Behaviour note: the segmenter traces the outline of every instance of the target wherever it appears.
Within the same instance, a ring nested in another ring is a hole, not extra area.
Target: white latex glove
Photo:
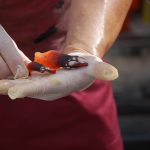
[[[0,69],[0,79],[7,78],[11,76],[15,76],[13,77],[16,78],[27,77],[28,75],[28,71],[25,65],[25,63],[29,63],[30,61],[18,48],[14,41],[12,39],[7,33],[1,25],[0,26]]]
[[[91,84],[93,83],[95,79],[104,80],[113,80],[117,78],[118,74],[117,69],[110,65],[104,62],[99,58],[95,56],[81,53],[73,53],[69,55],[73,55],[84,57],[86,62],[88,62],[88,66],[83,68],[71,70],[60,70],[55,73],[57,74],[39,75],[33,75],[27,79],[7,80],[1,80],[0,83],[0,91],[3,91],[3,94],[8,94],[11,99],[21,98],[26,97],[30,97],[45,100],[54,100],[65,96],[70,94],[70,93],[82,90],[86,88]]]
[[[28,79],[4,80],[0,80],[0,93],[3,94],[8,94],[11,99],[21,98],[26,97],[31,97],[44,100],[54,100],[65,96],[70,94],[70,93],[82,90],[86,88],[91,84],[93,83],[95,79],[106,80],[113,80],[118,77],[118,73],[116,69],[112,66],[106,63],[102,62],[103,61],[99,58],[95,56],[89,54],[77,53],[73,53],[69,55],[73,55],[78,56],[85,58],[85,60],[88,64],[88,66],[83,68],[71,70],[60,70],[55,74],[32,74]],[[0,66],[2,66],[6,73],[7,72],[11,73],[12,72],[15,76],[15,78],[25,77],[28,73],[28,72],[25,66],[25,63],[29,63],[30,61],[18,48],[14,41],[12,39],[0,25],[0,52],[2,57],[0,57]],[[4,73],[0,72],[0,76]],[[6,78],[6,74],[4,74],[5,76],[4,77]]]

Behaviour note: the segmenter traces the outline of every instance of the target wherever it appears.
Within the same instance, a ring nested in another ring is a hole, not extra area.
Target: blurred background
[[[106,57],[106,61],[107,61],[117,67],[119,71],[120,77],[116,80],[113,83],[114,92],[117,104],[119,115],[119,120],[125,146],[125,150],[150,150],[150,1],[146,0],[134,0],[131,8],[129,12],[120,34],[117,40],[111,49]]]

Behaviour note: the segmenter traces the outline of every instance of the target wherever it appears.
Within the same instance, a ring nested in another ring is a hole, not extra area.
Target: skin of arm
[[[93,83],[96,79],[101,80],[113,80],[117,78],[118,74],[117,69],[110,65],[104,62],[96,56],[102,57],[104,53],[113,43],[117,36],[119,32],[130,5],[131,1],[123,0],[105,0],[72,0],[71,10],[70,15],[69,28],[65,46],[64,53],[68,53],[77,52],[70,55],[73,56],[79,56],[85,60],[86,59],[88,66],[82,69],[70,70],[61,70],[54,75],[42,76],[32,76],[28,79],[8,80],[1,80],[0,84],[1,86],[3,94],[8,94],[11,99],[21,98],[26,97],[30,97],[45,100],[54,100],[68,95],[71,93],[83,90]],[[69,82],[73,80],[75,82]]]
[[[111,46],[117,37],[119,33],[125,18],[132,2],[132,0],[79,0],[72,0],[71,8],[70,13],[70,17],[68,30],[66,42],[64,50],[64,53],[68,54],[69,53],[76,52],[89,53],[98,57],[102,58],[106,52]]]

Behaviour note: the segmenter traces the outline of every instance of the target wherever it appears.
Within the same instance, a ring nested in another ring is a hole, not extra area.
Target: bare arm
[[[67,53],[78,51],[79,52],[90,53],[97,56],[102,57],[105,53],[111,46],[119,33],[129,8],[132,1],[133,0],[80,0],[73,0],[72,2],[70,16],[69,28],[65,47],[64,52]]]

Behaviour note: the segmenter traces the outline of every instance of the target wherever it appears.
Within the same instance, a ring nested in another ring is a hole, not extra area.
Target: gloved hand
[[[0,69],[0,79],[7,78],[11,76],[15,78],[26,77],[28,76],[28,71],[25,65],[25,63],[29,63],[30,61],[18,48],[14,41],[12,39],[3,28],[0,24]]]
[[[79,57],[85,58],[85,61],[88,62],[88,66],[83,68],[70,70],[60,70],[55,73],[57,74],[39,75],[33,74],[27,79],[7,80],[1,80],[0,83],[0,91],[3,91],[3,93],[8,94],[11,99],[21,98],[26,97],[30,97],[45,100],[54,100],[65,96],[70,94],[70,93],[82,90],[86,88],[90,85],[96,80],[94,79],[105,80],[113,80],[117,78],[118,74],[117,69],[110,65],[104,62],[99,58],[95,56],[89,54],[77,53],[72,53],[69,55],[81,56]]]
[[[8,94],[11,99],[21,98],[26,97],[31,97],[44,100],[52,100],[60,98],[65,96],[73,92],[79,91],[84,89],[94,82],[95,79],[106,80],[113,80],[117,78],[118,74],[117,70],[112,66],[106,63],[105,63],[99,58],[95,56],[90,54],[78,53],[72,53],[69,55],[73,55],[81,57],[88,63],[88,66],[83,68],[70,70],[60,70],[55,74],[46,74],[48,75],[38,74],[38,75],[33,73],[29,78],[25,79],[21,79],[11,80],[7,79],[3,80],[0,80],[0,93],[3,94]],[[27,76],[28,74],[27,68],[25,67],[25,63],[29,63],[30,61],[18,48],[15,43],[5,31],[2,27],[1,25],[0,28],[0,48],[1,56],[0,67],[3,66],[5,71],[3,72],[5,73],[0,72],[1,77],[3,73],[4,78],[7,78],[6,73],[11,74],[11,73],[15,75],[15,78],[19,78]],[[79,59],[80,62],[83,59]]]

